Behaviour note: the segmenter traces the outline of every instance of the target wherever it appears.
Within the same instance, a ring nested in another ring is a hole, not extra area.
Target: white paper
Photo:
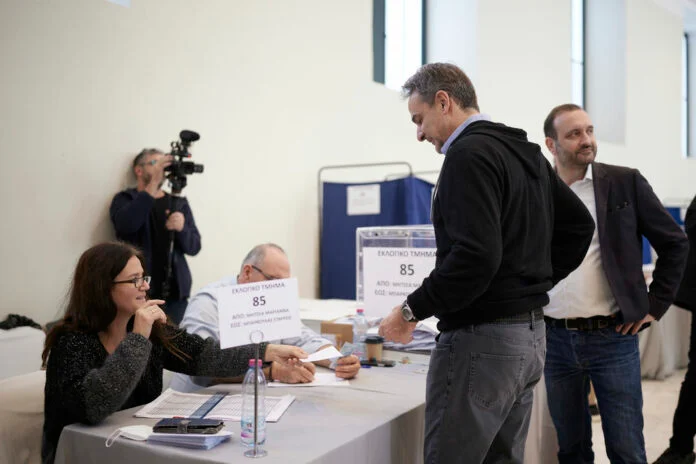
[[[228,395],[207,414],[205,418],[225,420],[226,421],[241,421],[241,415],[242,399],[241,395]],[[277,422],[296,398],[290,395],[285,395],[281,397],[272,397],[266,396],[265,400],[266,422]]]
[[[311,354],[305,359],[301,359],[300,361],[305,362],[314,362],[329,359],[339,358],[344,356],[334,347],[333,346],[317,351]]]
[[[218,302],[220,341],[221,348],[227,348],[265,341],[296,337],[301,336],[301,322],[299,312],[299,303],[297,279],[291,278],[219,287],[215,290]]]
[[[269,387],[309,387],[323,386],[342,387],[351,385],[348,380],[339,378],[333,373],[315,373],[313,382],[305,383],[292,384],[275,381],[268,384]]]
[[[384,317],[397,305],[401,304],[411,292],[420,286],[424,278],[428,276],[435,265],[436,248],[399,248],[365,247],[363,251],[363,271],[364,309],[367,317]]]
[[[347,215],[351,216],[356,215],[379,215],[381,211],[381,192],[379,183],[369,185],[356,185],[347,187]]]
[[[160,396],[137,411],[134,417],[158,418],[189,417],[211,398],[212,394],[190,393],[182,393],[168,388]],[[242,397],[238,394],[233,395],[227,395],[204,417],[229,421],[240,421],[241,417]],[[281,397],[265,397],[266,422],[277,422],[296,397],[289,395],[285,395]],[[224,386],[220,385],[219,390],[224,391]]]

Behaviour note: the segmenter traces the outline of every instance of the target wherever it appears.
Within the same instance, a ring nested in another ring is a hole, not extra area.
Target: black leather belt
[[[489,322],[494,324],[498,323],[502,324],[511,323],[525,323],[539,321],[543,319],[544,317],[542,308],[535,308],[535,309],[519,314],[497,318]]]
[[[587,318],[557,319],[545,316],[544,319],[548,326],[556,328],[562,328],[568,330],[587,331],[591,331],[615,327],[618,323],[616,316],[598,316]]]

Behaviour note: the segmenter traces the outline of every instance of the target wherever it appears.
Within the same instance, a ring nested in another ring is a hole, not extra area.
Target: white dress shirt
[[[587,253],[580,266],[548,292],[551,301],[544,309],[545,315],[556,319],[575,318],[587,318],[595,316],[608,316],[618,311],[619,309],[607,280],[603,266],[597,227],[597,218],[592,169],[591,164],[587,170],[584,178],[570,185],[570,189],[577,195],[587,208],[595,222],[595,228],[590,246]]]

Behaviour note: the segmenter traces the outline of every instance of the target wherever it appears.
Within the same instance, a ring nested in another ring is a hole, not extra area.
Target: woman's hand
[[[289,363],[294,364],[299,359],[303,359],[308,357],[308,355],[305,351],[298,347],[288,345],[268,344],[265,351],[264,361],[268,362],[273,361],[283,363]]]
[[[151,333],[152,326],[156,321],[167,322],[167,318],[165,313],[158,305],[166,303],[164,300],[156,300],[149,300],[141,307],[136,310],[133,328],[133,332],[141,335],[148,339]]]

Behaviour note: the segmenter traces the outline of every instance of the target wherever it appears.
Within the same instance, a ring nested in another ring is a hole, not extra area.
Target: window
[[[585,4],[585,0],[571,0],[571,101],[576,104],[584,108],[585,106]]]
[[[682,155],[685,157],[689,157],[691,152],[689,132],[690,121],[689,114],[689,53],[688,34],[685,33],[682,38],[682,74],[681,97],[682,144]]]
[[[424,4],[425,0],[374,0],[373,38],[374,54],[374,80],[383,83],[389,88],[400,91],[402,84],[425,62],[424,52],[425,48],[424,34],[425,12]]]
[[[601,141],[622,145],[626,145],[627,129],[628,68],[627,63],[627,12],[632,3],[624,0],[584,0],[582,9],[584,34],[583,51],[584,85],[583,106],[591,116],[596,129],[595,136]],[[675,105],[675,117],[677,116]]]

